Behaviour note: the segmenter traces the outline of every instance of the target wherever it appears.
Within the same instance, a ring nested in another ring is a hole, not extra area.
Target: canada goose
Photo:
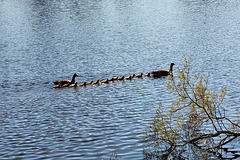
[[[99,84],[100,80],[98,78],[97,81],[93,82],[92,85],[94,85]]]
[[[118,80],[124,80],[124,74],[123,76],[118,78]]]
[[[61,87],[60,83],[59,85],[54,85],[53,88],[61,88]]]
[[[91,82],[86,82],[86,85],[89,85],[93,83],[93,80],[89,81]]]
[[[132,75],[129,76],[124,78],[124,79],[129,80],[133,79],[132,78]]]
[[[70,83],[65,83],[67,84],[64,84],[60,87],[68,87],[72,84]]]
[[[86,82],[84,80],[84,82],[79,84],[78,86],[86,86]]]
[[[142,75],[145,77],[150,77],[150,73],[148,72],[149,73]]]
[[[137,75],[134,74],[132,74],[132,78],[133,78]]]
[[[60,84],[62,86],[66,84],[70,84],[68,85],[76,83],[75,82],[75,77],[79,77],[79,76],[76,72],[73,76],[71,81],[67,79],[63,80],[60,80],[53,82],[53,84],[58,85]]]
[[[78,83],[76,81],[75,83],[68,86],[69,87],[77,87],[78,85]]]
[[[164,69],[153,71],[150,73],[153,74],[154,79],[155,78],[163,76],[167,76],[172,73],[173,69],[173,66],[176,64],[172,63],[170,65],[170,69],[168,70]]]
[[[108,81],[114,81],[114,80],[113,76],[112,78],[109,78]]]
[[[117,81],[119,77],[117,76],[118,77],[113,77],[114,82],[116,79]]]
[[[136,75],[136,78],[141,78],[143,75],[143,73],[138,74],[140,75]]]
[[[101,83],[109,83],[109,80],[107,78],[106,80],[102,80]]]

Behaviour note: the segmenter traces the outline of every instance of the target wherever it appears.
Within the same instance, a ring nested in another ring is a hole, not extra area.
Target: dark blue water
[[[79,82],[109,78],[116,76],[144,73],[163,68],[168,69],[171,62],[180,67],[184,66],[182,56],[186,55],[191,60],[192,73],[204,73],[210,76],[209,87],[215,91],[219,91],[224,85],[228,87],[227,94],[223,104],[226,108],[229,116],[233,116],[239,111],[240,97],[240,73],[239,68],[240,54],[240,2],[236,0],[149,0],[134,1],[130,0],[80,0],[53,0],[49,1],[41,0],[36,1],[30,0],[0,0],[0,6],[0,118],[0,159],[107,159],[111,158],[134,159],[143,159],[142,151],[144,144],[141,140],[141,131],[148,128],[148,123],[154,116],[154,111],[162,100],[164,106],[168,107],[174,98],[169,95],[164,84],[167,78],[154,79],[146,78],[87,87],[52,89],[52,81],[60,79],[70,78],[76,71],[80,76],[75,79]]]

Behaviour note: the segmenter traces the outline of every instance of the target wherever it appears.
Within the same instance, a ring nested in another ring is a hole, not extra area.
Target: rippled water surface
[[[154,111],[162,100],[164,106],[168,107],[174,98],[169,95],[164,84],[167,78],[154,79],[146,78],[87,87],[52,89],[52,81],[66,78],[70,79],[73,73],[77,72],[80,76],[75,79],[79,82],[108,78],[116,76],[144,73],[163,68],[168,69],[171,62],[175,62],[176,66],[182,67],[183,63],[182,57],[185,53],[191,62],[192,72],[208,74],[210,78],[209,87],[218,92],[225,84],[228,88],[225,104],[229,117],[239,111],[240,96],[240,72],[239,68],[240,60],[240,2],[236,0],[137,0],[53,0],[49,1],[41,0],[0,0],[0,99],[0,159],[106,159],[113,158],[132,159],[143,159],[142,150],[144,146],[141,140],[141,131],[147,128],[149,121],[154,117]]]

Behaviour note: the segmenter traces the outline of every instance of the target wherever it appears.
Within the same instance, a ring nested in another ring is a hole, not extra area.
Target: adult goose
[[[152,74],[154,78],[157,78],[163,76],[167,76],[171,74],[172,74],[173,68],[173,66],[176,64],[172,63],[170,65],[170,69],[169,70],[163,69],[158,70],[150,72],[152,73],[150,74]]]
[[[68,83],[68,85],[75,84],[75,77],[79,77],[79,76],[76,72],[73,76],[71,81],[67,79],[63,80],[60,80],[53,82],[53,84],[63,86],[63,85],[67,85]]]

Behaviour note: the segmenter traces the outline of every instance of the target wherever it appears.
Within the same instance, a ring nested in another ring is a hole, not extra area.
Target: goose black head
[[[74,75],[75,77],[79,77],[79,76],[76,72]]]

